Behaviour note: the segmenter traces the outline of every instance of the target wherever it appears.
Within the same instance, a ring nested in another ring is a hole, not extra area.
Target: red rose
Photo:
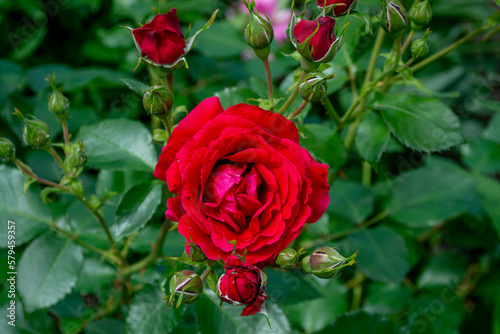
[[[154,19],[140,28],[133,29],[132,32],[137,46],[143,57],[146,56],[158,64],[172,64],[180,57],[185,54],[184,49],[186,45],[184,39],[176,12],[176,8],[172,8],[167,14],[156,15]]]
[[[246,316],[258,313],[261,309],[263,304],[267,298],[265,294],[265,285],[266,283],[265,274],[258,268],[245,262],[235,255],[229,255],[225,265],[225,273],[219,279],[217,286],[217,293],[224,302],[236,305],[247,305],[240,315]]]
[[[327,12],[331,10],[333,7],[333,15],[336,16],[340,16],[346,13],[353,4],[355,4],[355,0],[327,0],[326,2],[326,10]],[[323,0],[317,0],[317,6],[321,8],[325,7],[325,1]]]
[[[245,104],[239,104],[224,110],[217,97],[203,100],[174,130],[156,165],[154,176],[166,181],[171,192],[178,195],[168,200],[166,214],[169,219],[179,222],[178,229],[181,235],[200,247],[209,259],[217,260],[220,256],[224,261],[232,252],[234,240],[237,253],[242,254],[247,251],[246,261],[260,266],[271,263],[278,254],[297,237],[304,224],[316,222],[325,211],[329,203],[327,176],[328,166],[315,162],[307,150],[300,147],[296,125],[281,115]]]
[[[312,54],[312,60],[317,61],[322,59],[328,52],[336,39],[334,32],[335,20],[330,17],[321,17],[313,21],[302,19],[295,26],[293,32],[297,40],[298,44],[302,44],[310,36],[314,33],[314,36],[309,41],[308,46],[309,50]]]

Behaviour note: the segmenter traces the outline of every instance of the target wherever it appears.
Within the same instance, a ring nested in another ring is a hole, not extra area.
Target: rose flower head
[[[246,305],[241,314],[243,316],[253,315],[260,312],[267,297],[265,293],[266,276],[264,272],[235,255],[230,255],[227,259],[224,267],[225,273],[219,279],[217,286],[217,294],[223,301],[237,306],[242,305]]]
[[[186,246],[188,254],[191,242],[199,247],[208,259],[225,261],[235,250],[238,255],[246,252],[246,262],[260,267],[273,263],[277,255],[296,238],[306,223],[314,223],[323,215],[329,203],[329,186],[327,182],[328,166],[315,161],[306,149],[300,146],[297,126],[283,116],[248,104],[237,104],[224,110],[216,96],[203,101],[177,125],[162,152],[155,170],[155,177],[166,181],[170,191],[177,196],[168,199],[166,217],[179,222],[177,231],[189,241]]]
[[[357,0],[317,0],[317,6],[321,9],[325,9],[326,13],[330,13],[331,12],[333,16],[340,16],[346,14],[349,10],[350,9],[354,9],[357,3]]]

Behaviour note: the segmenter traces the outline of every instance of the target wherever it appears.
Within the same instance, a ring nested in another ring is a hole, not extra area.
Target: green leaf
[[[476,171],[488,174],[493,174],[500,171],[500,144],[480,138],[474,138],[467,144],[461,145],[461,156],[464,163],[470,168]]]
[[[427,227],[434,226],[444,220],[457,216],[466,210],[472,202],[474,198],[474,183],[472,178],[466,174],[455,170],[446,169],[440,166],[424,166],[399,175],[394,181],[392,196],[385,206],[385,210],[389,212],[389,216],[399,222],[411,227]]]
[[[292,305],[321,297],[321,293],[306,279],[305,274],[301,273],[298,271],[289,271],[269,270],[266,272],[267,276],[267,280],[266,291],[270,301],[281,304]]]
[[[139,95],[142,96],[150,87],[145,84],[142,82],[134,79],[128,78],[126,79],[120,79],[126,86]]]
[[[145,126],[139,122],[125,119],[112,119],[103,121],[95,125],[87,126],[82,127],[79,134],[80,140],[83,140],[88,160],[88,166],[100,169],[127,170],[139,170],[151,172],[153,171],[157,161],[151,134]]]
[[[89,323],[85,328],[85,334],[123,334],[125,329],[125,325],[122,321],[115,319],[111,319],[103,319],[93,322]]]
[[[166,301],[163,301],[164,295],[157,286],[148,285],[139,292],[131,303],[126,321],[126,332],[137,334],[154,334],[171,333],[175,328],[182,316],[185,307],[176,308],[168,306]]]
[[[5,334],[37,334],[56,333],[57,331],[53,320],[45,310],[36,311],[31,313],[25,312],[22,301],[16,298],[15,309],[15,326],[7,324],[12,320],[7,317],[0,322],[0,333]],[[10,304],[1,305],[1,309],[4,310],[4,317],[8,314],[7,308],[10,307]]]
[[[93,292],[97,292],[100,288],[110,283],[115,279],[116,275],[115,270],[104,262],[97,259],[91,258],[85,258],[82,268],[80,272],[78,280],[75,287],[76,291],[89,293]]]
[[[283,311],[276,304],[267,302],[269,319],[272,329],[270,328],[264,315],[260,314],[242,317],[241,314],[243,307],[236,307],[225,303],[220,307],[220,299],[211,290],[207,290],[194,305],[195,311],[200,333],[205,334],[219,333],[222,334],[252,334],[256,333],[263,334],[287,334],[291,332],[290,324]]]
[[[375,196],[371,190],[356,182],[350,181],[345,181],[341,179],[336,179],[331,188],[330,193],[330,197],[331,201],[329,206],[328,211],[340,217],[347,219],[351,222],[360,224],[373,212]]]
[[[133,186],[124,193],[119,202],[115,214],[115,223],[112,228],[117,241],[137,231],[145,225],[153,215],[161,201],[162,197],[162,186],[160,182],[156,181],[148,181]]]
[[[458,286],[462,279],[468,267],[468,258],[462,255],[457,255],[449,253],[441,253],[432,257],[429,262],[421,272],[416,284],[421,288],[429,288],[439,286],[446,286],[451,287]]]
[[[371,111],[364,116],[357,128],[355,142],[356,147],[361,157],[369,163],[376,170],[379,161],[390,139],[390,132],[380,116],[375,112]]]
[[[369,278],[375,281],[380,281],[388,283],[400,283],[410,270],[409,252],[403,237],[387,226],[380,226],[372,229],[362,230],[349,236],[346,241],[350,254],[359,251],[356,261],[360,262],[355,265]]]
[[[394,314],[404,309],[411,303],[412,291],[407,287],[401,284],[395,284],[389,283],[389,284],[378,282],[374,282],[368,286],[368,291],[365,302],[362,309],[369,313],[374,313],[384,315]]]
[[[211,28],[204,32],[200,38],[196,42],[195,49],[209,57],[228,57],[237,56],[243,52],[248,46],[241,37],[239,30],[234,27],[233,26],[230,21],[223,20],[214,22],[211,26]]]
[[[313,155],[329,165],[329,167],[336,171],[342,167],[348,160],[348,154],[339,135],[331,128],[318,124],[308,124],[299,127],[304,136],[300,140],[301,144],[310,151]]]
[[[358,311],[359,312],[354,312],[348,313],[339,317],[332,323],[316,334],[330,334],[334,333],[362,334],[373,333],[396,334],[403,333],[403,330],[397,326],[394,322],[388,320],[382,316]]]
[[[83,260],[81,247],[77,245],[71,240],[62,240],[51,235],[44,235],[32,242],[26,249],[19,263],[17,281],[19,292],[25,304],[26,311],[30,312],[39,309],[53,305],[71,291],[77,280]]]
[[[384,120],[392,132],[404,145],[415,150],[427,152],[441,151],[462,143],[463,139],[458,118],[450,109],[438,99],[408,94],[401,94],[390,93],[386,94],[378,94],[373,104],[374,109],[379,110]]]
[[[0,62],[0,106],[3,106],[4,99],[6,99],[9,94],[17,90],[21,90],[25,83],[23,75],[23,71],[22,67],[15,63],[7,60],[1,59]]]
[[[33,185],[27,190],[25,195],[23,190],[26,179],[19,170],[2,165],[0,165],[0,215],[4,220],[1,226],[7,226],[7,220],[12,220],[15,224],[15,240],[16,246],[20,246],[47,229],[48,224],[52,221],[51,214],[48,206],[44,205],[39,195],[40,189],[37,185]],[[6,248],[8,239],[7,236],[7,228],[0,228],[0,248]]]
[[[475,177],[476,181],[476,190],[480,197],[482,205],[490,218],[495,229],[500,238],[500,183],[492,179],[478,175]]]
[[[483,134],[484,138],[494,142],[498,144],[500,144],[500,112],[497,112],[490,121],[487,128],[486,129]]]
[[[241,87],[232,87],[230,88],[226,88],[222,91],[218,92],[213,95],[219,97],[221,105],[225,108],[232,106],[239,103],[246,103],[248,99],[253,99],[258,97],[254,92],[247,88]]]

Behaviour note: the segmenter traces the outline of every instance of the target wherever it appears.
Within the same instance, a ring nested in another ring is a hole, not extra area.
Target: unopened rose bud
[[[432,18],[432,9],[430,4],[428,0],[426,0],[416,4],[411,10],[410,12],[410,16],[413,23],[418,26],[424,26],[429,24]]]
[[[343,257],[336,249],[328,247],[320,247],[314,251],[311,255],[302,260],[302,268],[305,272],[313,274],[320,278],[332,278],[339,271],[346,266],[352,266],[355,262],[356,253],[347,258]]]
[[[404,30],[408,23],[408,15],[404,7],[400,3],[395,0],[390,1],[386,0],[382,0],[382,6],[380,16],[380,21],[381,27],[389,33],[398,33]]]
[[[274,37],[273,29],[271,23],[267,17],[265,19],[257,13],[254,0],[252,0],[249,2],[244,2],[250,13],[249,21],[245,29],[245,38],[249,46],[253,48],[256,54],[260,58],[265,59],[269,56],[270,50],[270,45]]]
[[[317,76],[306,80],[300,84],[299,88],[299,92],[301,96],[305,101],[312,102],[318,102],[322,100],[326,96],[327,88],[326,78],[323,76]]]
[[[412,42],[411,46],[411,50],[413,57],[418,59],[420,58],[424,58],[429,52],[429,48],[427,42],[427,36],[430,32],[431,31],[427,30],[423,37]]]
[[[168,305],[172,305],[176,299],[177,301],[176,307],[178,307],[182,304],[189,304],[193,303],[198,299],[199,299],[203,291],[203,286],[202,282],[200,278],[197,274],[192,271],[188,270],[184,270],[175,273],[170,280],[169,285],[169,296]]]
[[[15,147],[14,145],[9,139],[5,138],[0,138],[0,159],[3,160],[14,160],[15,158]]]
[[[143,103],[144,107],[148,113],[155,116],[159,118],[163,118],[167,117],[171,110],[173,105],[173,94],[164,87],[160,85],[154,86],[144,94]]]
[[[282,269],[289,270],[295,268],[296,265],[298,261],[299,254],[295,250],[290,248],[286,248],[278,254],[276,261],[276,265],[277,263]]]
[[[79,168],[84,167],[87,161],[87,157],[85,153],[84,148],[83,142],[78,142],[75,144],[71,144],[70,150],[68,155],[67,156],[67,160],[70,166],[75,168]]]
[[[21,112],[16,108],[15,114],[20,118],[24,125],[23,130],[23,138],[26,144],[34,148],[48,148],[51,144],[49,128],[47,124],[31,115],[24,117]]]
[[[69,101],[56,86],[55,76],[53,74],[52,78],[49,77],[45,80],[49,81],[52,87],[53,91],[48,103],[48,109],[52,112],[62,121],[66,120],[68,117],[68,112],[70,103]]]
[[[189,249],[189,254],[191,258],[194,262],[203,262],[208,259],[207,258],[206,256],[201,249],[201,248],[193,243],[191,243]]]

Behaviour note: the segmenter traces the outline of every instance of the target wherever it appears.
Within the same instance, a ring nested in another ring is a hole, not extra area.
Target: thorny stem
[[[209,265],[208,266],[201,275],[200,278],[203,282],[205,280],[212,271],[212,267],[213,266]]]
[[[292,120],[300,114],[306,106],[307,106],[308,102],[304,100],[300,105],[288,118],[290,120]]]
[[[262,61],[265,71],[267,81],[269,102],[270,101],[272,105],[272,106],[269,111],[273,112],[274,110],[274,106],[273,89],[273,85],[271,71],[268,58],[264,58],[266,59],[262,59]]]
[[[285,103],[278,111],[279,114],[284,114],[285,112],[290,106],[293,102],[297,96],[299,92],[299,88],[300,84],[303,80],[306,75],[306,73],[304,72],[302,72],[301,76],[300,76],[294,89],[292,93],[289,97]]]
[[[63,131],[65,146],[68,147],[69,145],[69,140],[68,125],[66,120],[62,120],[61,123]]]
[[[58,188],[67,192],[70,193],[71,191],[69,188],[53,182],[39,177],[35,174],[26,168],[19,159],[16,159],[13,161],[20,170],[22,170],[25,174],[34,179],[39,183]]]

